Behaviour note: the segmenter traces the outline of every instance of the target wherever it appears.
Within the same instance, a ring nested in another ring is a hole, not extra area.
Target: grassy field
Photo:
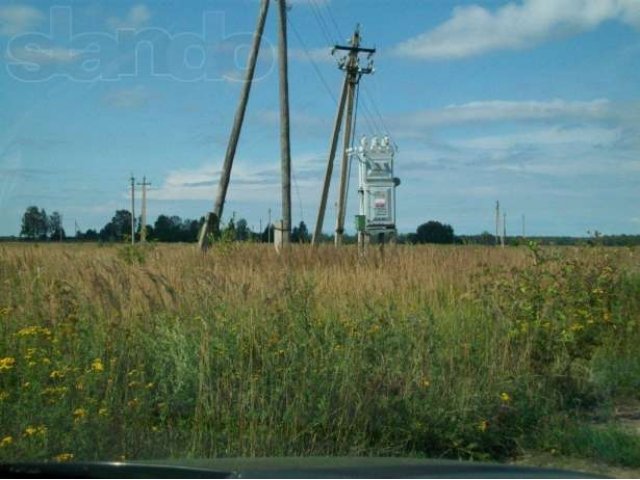
[[[515,247],[511,248],[399,246],[359,257],[355,249],[293,247],[287,255],[278,256],[266,245],[222,243],[203,256],[191,245],[106,246],[0,244],[0,460],[33,459],[145,459],[175,457],[310,455],[404,455],[511,461],[529,450],[596,460],[623,467],[640,467],[640,442],[636,433],[615,421],[616,405],[640,398],[640,252],[636,249]]]

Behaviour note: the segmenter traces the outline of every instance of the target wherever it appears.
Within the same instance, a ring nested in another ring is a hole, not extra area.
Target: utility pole
[[[151,185],[151,183],[146,181],[146,176],[145,176],[142,183],[138,183],[138,185],[142,186],[142,196],[141,219],[141,224],[140,241],[144,243],[146,240],[146,228],[147,224],[146,211],[147,213],[146,204],[146,187]]]
[[[335,243],[336,247],[342,244],[346,211],[347,191],[348,177],[352,131],[354,127],[353,114],[356,89],[363,74],[369,74],[373,72],[373,67],[371,62],[367,67],[362,68],[359,64],[359,53],[368,53],[370,59],[375,52],[375,49],[365,48],[360,48],[360,28],[357,24],[349,46],[345,46],[335,45],[335,49],[349,52],[347,58],[342,61],[340,65],[341,69],[345,70],[347,77],[347,98],[344,143],[339,187],[338,208],[336,226]]]
[[[338,143],[339,136],[341,129],[349,82],[348,76],[345,76],[338,108],[334,124],[334,127],[328,160],[327,167],[325,174],[320,205],[316,222],[312,239],[312,245],[316,245],[319,241],[322,231],[329,189],[333,172],[334,161]]]
[[[132,232],[131,239],[131,244],[134,245],[135,243],[135,179],[132,174],[130,179],[131,185],[131,228]]]
[[[286,246],[290,243],[291,223],[291,166],[290,143],[289,105],[288,84],[288,65],[286,0],[278,0],[279,22],[278,37],[279,35],[279,79],[280,101],[280,129],[281,157],[282,201],[282,213],[283,217],[282,228],[282,244]]]
[[[271,234],[272,230],[271,217],[271,208],[269,208],[268,211],[268,224],[267,239],[267,243],[271,243]]]
[[[525,222],[525,214],[522,214],[522,238],[524,239],[526,237]]]
[[[498,245],[500,236],[499,230],[500,222],[500,210],[499,201],[496,201],[495,223],[495,244]]]
[[[340,98],[332,136],[319,209],[311,244],[317,245],[322,232],[328,193],[332,175],[335,156],[344,115],[346,109],[345,129],[337,212],[335,244],[340,246],[343,237],[347,195],[348,169],[352,132],[354,125],[353,113],[355,93],[362,75],[374,73],[371,60],[366,67],[360,67],[359,58],[359,53],[366,53],[370,59],[377,49],[360,47],[360,29],[358,24],[348,45],[334,45],[334,51],[339,50],[348,52],[347,57],[340,59],[339,68],[345,71],[345,77]]]
[[[199,246],[204,251],[208,246],[208,234],[218,230],[222,215],[232,167],[245,115],[246,109],[251,88],[268,10],[270,0],[261,0],[258,21],[254,35],[245,78],[231,133],[220,177],[218,190],[212,214],[207,217],[200,233]]]
[[[503,247],[505,246],[506,230],[506,213],[507,212],[503,213],[503,228],[501,242],[501,246]]]

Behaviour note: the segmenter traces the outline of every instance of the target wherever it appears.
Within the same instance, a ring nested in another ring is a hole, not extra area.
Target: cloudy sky
[[[523,214],[529,235],[583,235],[595,230],[611,234],[640,233],[640,0],[514,0],[510,1],[380,0],[289,0],[290,68],[293,175],[293,221],[314,224],[341,75],[330,45],[344,42],[359,22],[365,46],[377,46],[376,73],[363,79],[359,99],[357,136],[388,132],[398,147],[395,172],[402,180],[397,199],[398,227],[406,233],[430,218],[451,224],[457,233],[493,231],[495,201],[499,199],[507,216],[507,233],[520,234]],[[259,4],[257,0],[153,1],[142,3],[119,1],[2,1],[0,10],[0,235],[19,234],[21,215],[30,204],[62,212],[66,231],[102,227],[117,209],[129,209],[129,175],[152,182],[148,207],[151,223],[160,212],[194,218],[211,210]],[[236,158],[224,216],[246,217],[251,227],[266,224],[269,208],[274,219],[280,216],[276,10],[272,5],[244,129]],[[355,167],[350,185],[348,219],[357,212]],[[335,176],[324,231],[334,228]]]

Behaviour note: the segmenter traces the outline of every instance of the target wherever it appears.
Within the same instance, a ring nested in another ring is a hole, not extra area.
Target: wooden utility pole
[[[131,228],[132,232],[131,237],[131,244],[134,245],[135,243],[135,179],[132,174],[130,179],[131,185]]]
[[[147,217],[146,212],[147,214],[146,203],[146,187],[151,185],[151,183],[146,181],[146,177],[143,177],[143,183],[138,183],[142,188],[142,204],[141,211],[140,242],[146,242],[146,235]]]
[[[232,167],[240,135],[253,80],[265,23],[267,16],[270,0],[262,0],[260,7],[258,19],[243,86],[232,129],[220,177],[218,190],[212,214],[208,216],[202,228],[200,235],[199,243],[202,250],[206,250],[208,246],[208,233],[217,232],[222,215]]]
[[[359,26],[357,26],[349,45],[336,45],[334,49],[348,52],[347,57],[341,60],[339,66],[345,73],[345,78],[336,116],[322,192],[319,210],[312,240],[312,244],[317,244],[321,235],[330,183],[333,170],[333,165],[345,109],[346,109],[345,131],[337,207],[337,212],[335,238],[335,244],[340,245],[343,239],[346,210],[347,189],[351,140],[354,123],[353,113],[354,109],[356,88],[362,76],[374,72],[371,61],[367,67],[360,67],[359,60],[359,53],[367,53],[370,57],[375,53],[376,49],[360,47],[360,35]]]
[[[279,22],[278,37],[279,35],[279,52],[278,56],[279,64],[280,113],[281,170],[282,192],[282,245],[289,245],[291,228],[291,166],[290,143],[289,107],[288,86],[288,60],[287,37],[286,0],[278,0]]]

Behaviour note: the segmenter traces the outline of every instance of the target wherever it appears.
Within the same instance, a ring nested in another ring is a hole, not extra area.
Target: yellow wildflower
[[[508,403],[511,401],[511,398],[509,394],[505,392],[503,392],[500,394],[500,398],[503,402]]]
[[[38,327],[36,326],[31,326],[29,327],[25,327],[18,331],[16,335],[21,337],[28,336],[32,336],[37,334],[38,332]]]
[[[127,402],[127,403],[130,408],[134,408],[138,406],[139,402],[138,398],[136,397],[133,398],[133,399]]]
[[[54,456],[53,459],[54,460],[58,462],[66,462],[71,461],[74,457],[75,456],[71,453],[61,453],[61,454]]]
[[[51,364],[51,360],[48,358],[43,358],[42,361],[43,364],[47,365]]]
[[[430,381],[426,378],[422,378],[421,384],[423,388],[426,388],[430,386]]]
[[[76,408],[73,413],[74,419],[78,421],[79,420],[83,419],[87,414],[86,410],[83,408]]]
[[[98,410],[98,415],[103,417],[108,415],[108,409],[104,407],[103,407]]]
[[[148,382],[150,383],[147,383],[145,387],[146,389],[150,389],[154,388],[155,384],[152,382]]]
[[[477,429],[482,432],[484,432],[488,429],[489,425],[489,423],[487,420],[483,420],[477,425]]]
[[[25,359],[28,360],[30,360],[37,351],[37,349],[35,348],[28,348],[26,351],[25,355]]]
[[[47,433],[47,428],[44,424],[39,426],[29,426],[25,428],[23,435],[26,437],[31,437],[37,435],[43,436]]]
[[[63,371],[59,370],[55,370],[50,373],[49,377],[53,379],[63,378],[65,374]]]
[[[9,393],[4,391],[0,391],[0,402],[1,402],[9,398],[10,394]]]
[[[6,447],[12,444],[13,442],[13,437],[11,436],[6,436],[0,440],[0,448]]]
[[[27,365],[27,366],[31,368],[37,365],[37,362],[33,361],[29,361]]]
[[[0,358],[0,371],[9,370],[13,368],[15,364],[15,358],[11,357],[3,357],[5,358]]]
[[[95,372],[99,373],[104,371],[104,366],[101,359],[100,358],[96,358],[91,364],[91,370]]]

